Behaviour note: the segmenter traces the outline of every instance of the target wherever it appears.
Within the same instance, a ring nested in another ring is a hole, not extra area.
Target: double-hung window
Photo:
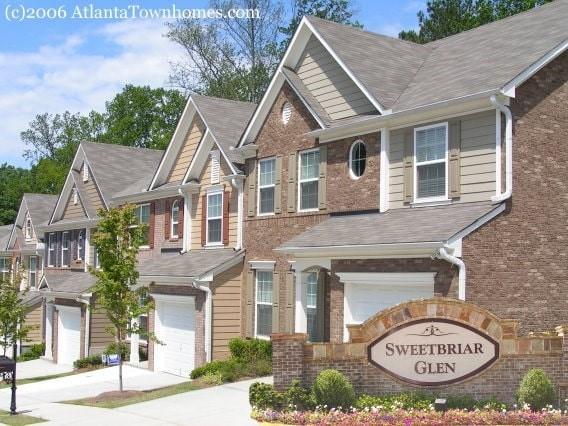
[[[70,232],[66,231],[62,233],[61,254],[62,263],[61,266],[64,267],[69,267],[70,265]]]
[[[415,201],[436,201],[448,199],[447,186],[447,169],[448,161],[447,154],[448,152],[447,123],[443,123],[419,128],[415,129],[414,147],[415,157],[414,165],[415,186],[414,197]]]
[[[54,233],[50,233],[48,239],[48,266],[52,267],[55,266],[56,256],[56,234]]]
[[[179,215],[180,209],[179,200],[175,200],[172,204],[171,211],[171,225],[170,234],[171,238],[175,238],[174,239],[179,237]]]
[[[216,245],[222,243],[222,231],[223,209],[223,192],[215,192],[207,195],[207,245]]]
[[[257,270],[256,273],[256,298],[255,303],[256,307],[255,324],[255,336],[268,338],[272,332],[272,320],[273,298],[273,272]]]
[[[306,286],[306,303],[307,325],[307,333],[311,342],[317,341],[318,332],[317,327],[317,306],[318,272],[308,272],[305,278]]]
[[[77,237],[77,248],[76,259],[80,261],[84,260],[85,242],[85,232],[84,230],[80,230]]]
[[[10,265],[11,261],[10,258],[6,257],[0,257],[0,279],[3,281],[8,281],[10,278]]]
[[[146,227],[144,235],[141,243],[141,247],[148,247],[150,239],[149,236],[150,231],[149,227],[150,219],[150,204],[143,204],[137,206],[136,211],[137,221],[139,225],[145,225]]]
[[[259,201],[258,206],[258,214],[261,215],[274,213],[275,203],[275,174],[276,160],[273,158],[259,161],[258,191],[259,191],[258,197]]]
[[[299,159],[299,210],[303,211],[318,210],[318,197],[319,175],[319,149],[300,152]]]
[[[37,284],[37,257],[35,256],[31,256],[29,257],[28,270],[28,287],[35,287]]]

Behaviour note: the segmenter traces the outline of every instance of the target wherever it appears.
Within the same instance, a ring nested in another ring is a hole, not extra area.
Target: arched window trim
[[[356,139],[352,144],[349,151],[349,156],[348,165],[350,177],[354,180],[358,180],[359,179],[364,175],[366,168],[367,154],[367,150],[366,145],[364,141],[360,139]],[[363,169],[360,175],[358,176],[354,173],[353,168],[353,155],[355,147],[359,145],[360,144],[364,145],[365,151],[364,164]]]
[[[170,234],[171,238],[179,238],[179,200],[175,200],[172,204],[171,211],[170,230]],[[177,231],[175,233],[174,231],[175,227],[177,227]]]

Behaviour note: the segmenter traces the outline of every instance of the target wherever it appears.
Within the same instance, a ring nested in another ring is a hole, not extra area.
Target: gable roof
[[[96,284],[96,280],[92,273],[68,271],[58,271],[46,270],[41,280],[38,288],[45,290],[46,286],[49,291],[75,294],[79,295],[87,292]]]
[[[27,204],[27,209],[31,217],[34,226],[42,226],[47,224],[52,213],[58,198],[57,195],[28,193],[24,193],[23,200]]]
[[[8,249],[8,245],[12,231],[14,225],[2,225],[4,226],[0,226],[0,252],[5,251]]]

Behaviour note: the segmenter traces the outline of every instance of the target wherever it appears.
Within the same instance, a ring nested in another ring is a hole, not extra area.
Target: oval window
[[[358,140],[359,141],[355,141],[351,147],[349,159],[350,175],[351,173],[352,178],[357,179],[362,176],[365,170],[366,164],[366,146],[362,141]]]
[[[282,110],[282,120],[284,124],[287,124],[289,122],[291,115],[292,111],[292,107],[290,103],[288,102],[287,102],[283,105]]]

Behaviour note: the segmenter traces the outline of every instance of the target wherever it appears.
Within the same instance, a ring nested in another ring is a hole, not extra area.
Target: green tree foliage
[[[26,308],[22,301],[22,294],[18,291],[24,270],[16,270],[14,273],[14,278],[13,282],[0,279],[0,346],[5,357],[8,349],[14,347],[18,341],[25,341],[32,327],[25,324]],[[15,352],[13,355],[15,360],[16,355]]]
[[[97,250],[100,269],[91,268],[90,273],[94,275],[96,279],[95,291],[98,298],[100,312],[104,312],[112,325],[107,331],[114,337],[117,347],[125,346],[127,336],[131,333],[140,333],[139,326],[130,320],[136,318],[149,311],[149,305],[141,290],[135,290],[138,273],[136,268],[138,249],[142,242],[146,231],[143,226],[138,224],[134,206],[126,205],[119,208],[102,209],[98,212],[100,219],[97,230],[93,237]],[[122,361],[121,357],[119,367],[119,390],[123,392]]]
[[[542,369],[531,369],[524,376],[519,386],[517,393],[517,398],[520,405],[528,404],[533,411],[539,411],[544,408],[555,403],[556,399],[555,389],[548,375]]]
[[[399,38],[405,40],[423,44],[459,33],[533,8],[548,2],[552,0],[429,0],[426,7],[426,11],[419,11],[417,15],[419,23],[419,31],[411,30],[399,32]]]
[[[0,198],[0,225],[12,224],[17,214],[21,198],[23,193],[30,190],[30,174],[29,170],[8,165],[3,163],[0,167],[0,194],[3,194]]]

